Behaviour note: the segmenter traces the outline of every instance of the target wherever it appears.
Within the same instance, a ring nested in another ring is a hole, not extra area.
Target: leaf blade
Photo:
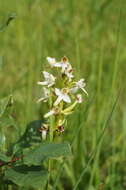
[[[48,172],[45,170],[41,170],[40,167],[33,167],[19,166],[21,167],[10,168],[6,170],[5,174],[5,178],[12,181],[14,183],[18,185],[19,186],[29,188],[37,188],[44,187],[48,178]]]
[[[55,159],[59,157],[64,157],[69,156],[71,155],[71,151],[70,146],[68,143],[62,143],[58,144],[54,143],[44,143],[46,144],[42,144],[36,147],[32,150],[27,152],[27,156],[24,157],[24,163],[28,165],[40,165],[43,160],[44,162],[44,160],[52,158]]]

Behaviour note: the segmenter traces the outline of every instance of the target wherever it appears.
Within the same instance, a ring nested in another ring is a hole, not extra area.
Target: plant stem
[[[50,131],[49,135],[50,143],[53,142],[53,135],[54,121],[54,116],[51,116],[50,119]],[[50,176],[52,166],[52,162],[53,161],[49,160],[49,168],[48,166],[49,172],[49,179],[51,175]]]
[[[54,123],[54,119],[55,121],[53,114],[50,118],[50,131],[49,136],[50,142],[53,142],[53,135]]]
[[[53,133],[55,122],[55,116],[51,115],[53,116],[50,116],[49,125],[50,126],[49,131],[49,139],[50,143],[53,142]],[[48,188],[49,190],[50,179],[51,181],[51,174],[52,164],[52,160],[49,160],[48,165],[49,176],[48,181],[48,186],[47,184]],[[49,101],[50,109],[51,111],[53,104],[52,97],[51,95]]]

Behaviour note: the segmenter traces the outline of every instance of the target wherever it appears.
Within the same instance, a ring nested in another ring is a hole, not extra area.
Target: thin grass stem
[[[107,119],[104,124],[103,129],[97,141],[96,149],[92,152],[89,160],[87,163],[86,167],[84,167],[76,183],[73,188],[73,190],[76,190],[82,179],[87,170],[93,159],[96,155],[98,150],[99,150],[99,146],[101,146],[102,141],[106,130],[111,119],[114,111],[117,104],[117,103],[119,96],[120,95],[118,95],[113,105],[110,113],[109,114]]]

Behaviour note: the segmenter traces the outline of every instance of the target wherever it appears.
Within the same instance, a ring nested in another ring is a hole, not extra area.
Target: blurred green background
[[[33,120],[40,119],[43,111],[41,105],[35,104],[40,94],[40,89],[36,84],[41,76],[41,72],[47,64],[46,57],[49,56],[59,59],[66,54],[75,69],[77,78],[84,77],[86,80],[89,97],[84,99],[84,103],[78,111],[72,116],[68,118],[68,126],[64,134],[63,138],[70,141],[74,138],[72,146],[74,156],[69,160],[66,163],[57,189],[73,189],[76,185],[80,176],[88,162],[91,152],[97,149],[97,153],[84,174],[81,177],[77,189],[96,190],[122,190],[126,189],[126,101],[125,93],[126,83],[126,6],[125,0],[32,0],[24,0],[18,1],[0,0],[0,28],[5,25],[10,15],[15,14],[17,15],[4,29],[0,31],[0,98],[12,94],[14,98],[14,111],[16,120],[19,124],[20,132],[24,132],[26,124]],[[97,146],[97,140],[106,124],[107,128],[101,143]],[[112,107],[116,101],[116,106],[111,116]],[[107,124],[104,123],[111,118]]]

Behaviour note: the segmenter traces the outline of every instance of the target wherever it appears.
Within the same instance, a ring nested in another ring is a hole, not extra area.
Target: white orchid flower
[[[44,118],[47,118],[55,114],[55,111],[54,110],[50,110],[49,112],[44,115]]]
[[[70,63],[68,61],[67,57],[64,56],[61,60],[60,62],[56,62],[55,58],[47,57],[47,60],[49,64],[53,67],[57,67],[61,68],[61,72],[64,73],[68,78],[70,82],[73,77],[74,77],[72,73],[71,74],[72,70],[72,67]]]
[[[46,86],[50,87],[54,85],[55,83],[55,77],[51,74],[45,71],[43,71],[43,76],[44,74],[45,81],[44,81],[41,82],[40,80],[37,84],[44,86]]]
[[[49,57],[47,57],[47,60],[49,64],[53,67],[62,67],[62,63],[60,62],[56,62],[55,58]]]
[[[61,66],[61,70],[62,68],[61,72],[64,73],[65,73],[66,70],[69,71],[73,68],[72,67],[70,63],[68,62],[68,58],[64,56],[61,60],[61,62],[59,63]]]
[[[47,118],[53,115],[56,115],[60,113],[60,109],[57,107],[54,108],[44,115],[44,118]]]
[[[46,58],[48,62],[51,66],[55,66],[56,62],[55,58],[49,57]]]
[[[71,82],[72,78],[74,78],[74,76],[71,71],[72,70],[67,70],[69,69],[65,70],[64,74],[68,77],[69,82]]]
[[[68,94],[69,90],[66,88],[64,88],[61,90],[57,88],[55,88],[55,93],[57,96],[58,97],[54,103],[54,106],[56,106],[62,101],[63,101],[67,103],[71,103],[71,100]]]
[[[75,84],[73,88],[71,88],[70,92],[74,94],[75,93],[79,90],[77,89],[81,89],[86,95],[88,95],[87,91],[83,88],[86,86],[86,83],[85,83],[83,78],[81,79],[77,82],[75,82]]]
[[[69,63],[67,57],[64,56],[61,60],[60,62],[56,62],[52,65],[55,67],[60,67],[61,68],[61,72],[64,73],[68,68],[69,72],[72,68],[71,64]]]
[[[48,89],[44,87],[43,88],[43,93],[42,97],[37,100],[38,104],[40,101],[46,102],[47,102],[47,101],[49,97],[49,89]]]

